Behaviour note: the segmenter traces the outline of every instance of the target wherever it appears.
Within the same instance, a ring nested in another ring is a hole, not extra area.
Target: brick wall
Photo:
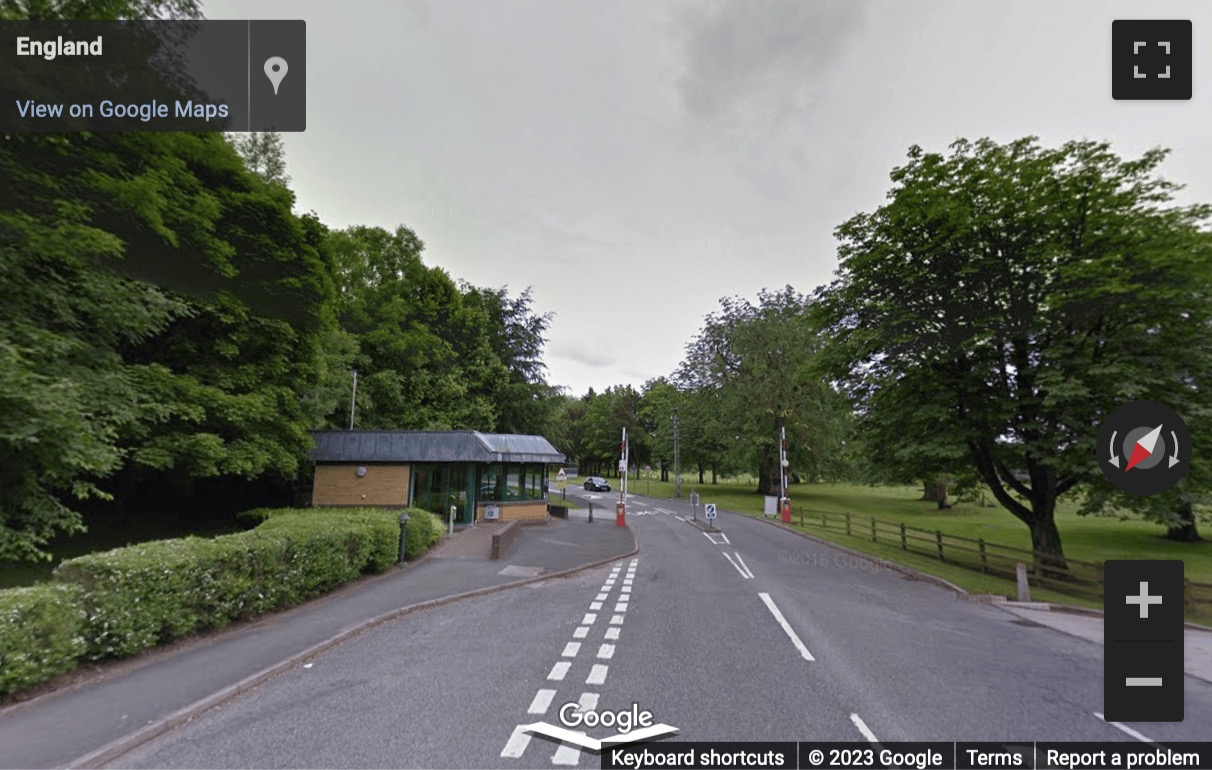
[[[499,506],[500,512],[499,520],[503,522],[522,519],[545,519],[547,515],[547,500],[533,500],[535,501],[494,503],[492,504]],[[483,514],[484,504],[477,505],[476,521],[484,521]]]
[[[312,500],[314,506],[353,506],[362,505],[385,506],[406,506],[409,484],[409,467],[405,465],[384,465],[363,464],[367,471],[361,478],[356,473],[359,464],[316,464]]]

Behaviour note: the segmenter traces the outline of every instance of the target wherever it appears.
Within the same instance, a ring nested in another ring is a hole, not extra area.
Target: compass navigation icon
[[[1139,496],[1157,494],[1170,488],[1186,473],[1189,462],[1189,430],[1178,414],[1162,403],[1150,401],[1136,401],[1123,404],[1111,413],[1100,427],[1097,451],[1101,469],[1108,481],[1121,490]]]

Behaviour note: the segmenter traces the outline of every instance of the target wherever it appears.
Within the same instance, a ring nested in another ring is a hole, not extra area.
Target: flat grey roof
[[[509,462],[562,463],[566,458],[543,436],[481,433],[477,431],[406,431],[330,430],[311,432],[316,446],[307,454],[313,462],[458,462],[481,463]]]

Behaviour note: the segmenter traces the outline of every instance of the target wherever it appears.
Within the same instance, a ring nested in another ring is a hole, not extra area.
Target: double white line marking
[[[616,565],[591,603],[589,612],[584,614],[580,624],[573,632],[573,641],[568,641],[547,677],[550,682],[561,682],[565,680],[578,656],[585,648],[592,649],[592,643],[585,642],[599,617],[610,616],[603,635],[605,641],[597,645],[596,658],[600,662],[592,663],[584,684],[591,686],[605,685],[609,668],[608,662],[614,658],[622,624],[631,599],[639,559],[632,558],[625,573],[620,565]],[[545,734],[560,738],[561,742],[551,760],[553,765],[578,765],[582,747],[598,748],[601,742],[586,738],[584,731],[573,731],[547,725]],[[534,725],[517,725],[501,753],[501,758],[521,758],[530,743]],[[545,688],[538,690],[528,709],[528,714],[537,715],[546,714],[557,694],[557,689]],[[597,708],[599,693],[590,691],[581,693],[578,705],[578,712],[593,711]],[[622,584],[612,612],[608,613],[604,610],[613,588],[621,578]],[[635,740],[635,733],[618,740]]]
[[[745,579],[753,579],[754,575],[745,563],[739,553],[735,553],[731,556],[727,552],[723,552],[724,556]]]

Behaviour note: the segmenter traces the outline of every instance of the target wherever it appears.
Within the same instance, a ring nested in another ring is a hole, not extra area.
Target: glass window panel
[[[486,501],[505,501],[505,479],[504,466],[500,464],[490,464],[484,471],[480,488],[480,497]]]
[[[507,477],[506,482],[506,500],[520,499],[522,496],[522,466],[517,464],[511,464],[506,466]]]
[[[527,499],[534,500],[541,500],[543,496],[542,479],[543,481],[543,467],[538,464],[531,464],[526,466],[527,474],[526,495]]]

